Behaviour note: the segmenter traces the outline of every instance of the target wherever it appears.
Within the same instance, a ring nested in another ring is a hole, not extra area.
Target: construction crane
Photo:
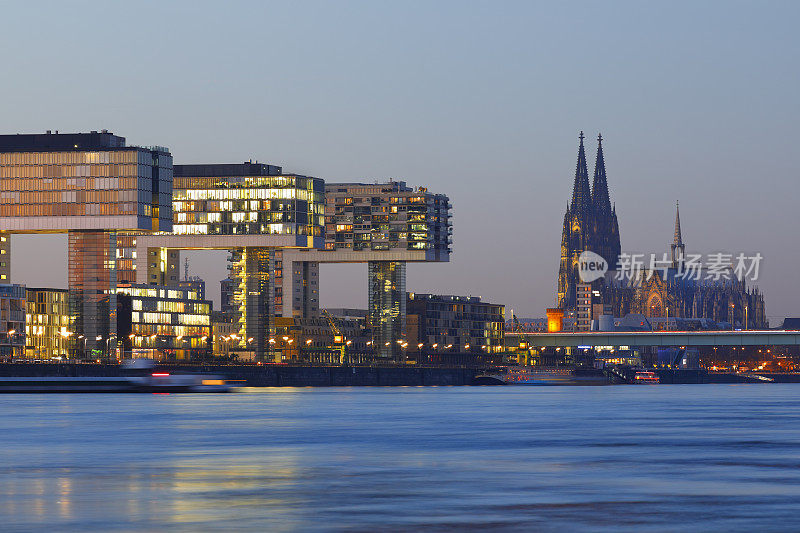
[[[344,337],[337,326],[333,317],[327,309],[323,309],[321,313],[325,316],[334,335],[334,344],[340,352],[340,360],[339,362],[341,366],[345,366],[345,357],[346,343]]]

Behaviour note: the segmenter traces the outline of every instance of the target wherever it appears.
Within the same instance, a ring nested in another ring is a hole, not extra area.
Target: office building
[[[27,359],[46,360],[57,358],[66,359],[70,358],[70,342],[73,334],[70,330],[69,299],[67,290],[55,288],[28,288],[26,290],[26,319],[25,328],[27,341],[26,346],[26,355]]]
[[[176,259],[168,256],[182,249],[224,249],[230,251],[232,298],[239,333],[235,336],[239,349],[251,349],[260,356],[266,354],[269,335],[274,329],[276,286],[282,286],[282,269],[276,267],[280,251],[289,248],[323,248],[324,184],[321,179],[282,172],[281,167],[249,162],[241,164],[176,165],[173,194],[174,223],[172,233],[137,236],[135,244],[137,283],[177,285],[171,278]]]
[[[0,235],[19,233],[68,233],[68,280],[70,313],[74,338],[86,338],[87,350],[104,349],[116,332],[117,233],[133,231],[170,231],[172,227],[172,158],[167,148],[127,146],[124,138],[105,131],[70,134],[53,133],[25,135],[0,135]],[[6,269],[10,269],[10,251],[6,249],[5,259]]]
[[[117,355],[124,357],[142,357],[160,360],[196,360],[209,357],[211,348],[211,301],[202,300],[197,292],[190,289],[160,286],[131,284],[119,286],[117,290],[119,314],[118,325],[118,336],[123,352]]]

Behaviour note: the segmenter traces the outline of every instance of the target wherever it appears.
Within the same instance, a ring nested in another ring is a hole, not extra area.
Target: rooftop
[[[249,161],[249,162],[230,164],[199,164],[173,165],[173,177],[221,177],[270,176],[281,175],[282,167],[278,166]]]
[[[134,149],[141,147],[127,146],[125,137],[115,135],[107,130],[93,131],[86,133],[61,133],[49,130],[44,134],[12,134],[0,135],[0,152],[75,151]],[[155,146],[147,149],[155,151],[168,152],[167,148]]]

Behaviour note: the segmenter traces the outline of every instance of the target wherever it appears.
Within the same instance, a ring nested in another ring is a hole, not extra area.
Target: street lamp
[[[13,337],[16,332],[15,328],[7,331],[7,336],[9,340],[10,350],[11,350],[12,358],[13,360],[14,354]]]
[[[73,335],[73,332],[67,331],[65,330],[67,329],[62,328],[59,332],[63,339],[66,344],[68,338],[72,335]],[[62,354],[66,354],[66,350],[62,350],[59,354],[60,357]]]

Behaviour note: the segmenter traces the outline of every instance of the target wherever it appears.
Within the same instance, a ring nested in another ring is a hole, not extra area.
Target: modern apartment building
[[[25,316],[26,300],[25,287],[21,285],[0,284],[0,357],[5,360],[23,357],[26,340],[25,329]]]
[[[505,321],[505,309],[503,305],[484,302],[478,297],[423,294],[409,293],[407,306],[409,327],[407,345],[407,352],[417,357],[420,362],[459,363],[484,362],[493,356],[502,352],[504,343]]]
[[[385,183],[343,183],[325,184],[325,249],[321,251],[285,251],[283,255],[283,269],[301,262],[326,263],[368,263],[368,303],[370,323],[375,351],[379,357],[396,360],[402,356],[401,341],[405,338],[406,310],[406,263],[449,261],[452,229],[450,217],[451,206],[447,195],[430,193],[425,187],[411,188],[404,182],[389,181]],[[284,316],[292,316],[296,309],[284,298]],[[290,288],[285,284],[284,293]]]

